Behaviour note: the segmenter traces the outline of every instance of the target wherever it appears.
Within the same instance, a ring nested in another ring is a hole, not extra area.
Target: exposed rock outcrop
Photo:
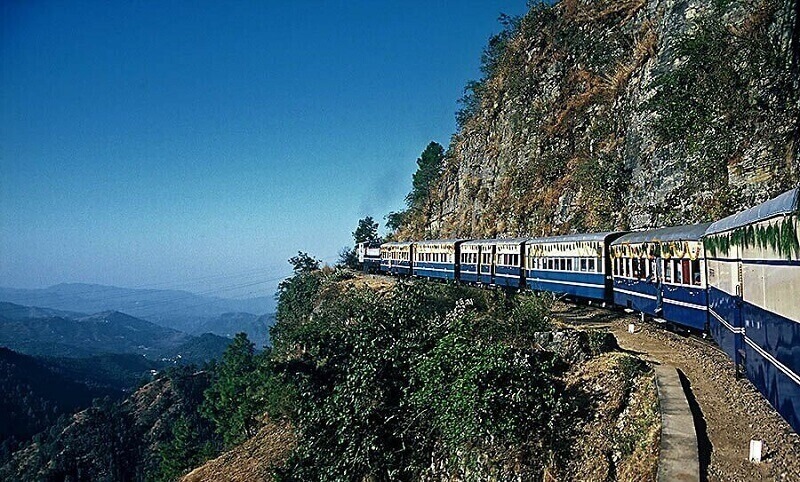
[[[474,236],[481,237],[555,234],[576,231],[649,227],[712,220],[764,200],[800,182],[800,33],[798,0],[565,0],[553,6],[535,6],[522,20],[479,93],[479,106],[451,141],[442,177],[425,211],[412,214],[398,238]]]

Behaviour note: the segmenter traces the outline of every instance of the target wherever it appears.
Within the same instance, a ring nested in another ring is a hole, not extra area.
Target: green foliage
[[[172,427],[172,439],[161,446],[160,453],[161,460],[160,473],[155,479],[166,482],[176,480],[193,468],[198,466],[217,454],[211,441],[202,437],[199,429],[195,421],[190,421],[186,416],[181,416]]]
[[[547,425],[558,405],[559,383],[552,376],[553,356],[533,351],[529,334],[547,323],[537,317],[545,312],[536,298],[507,299],[501,294],[458,285],[425,282],[399,283],[387,295],[334,283],[341,275],[317,273],[295,276],[287,292],[312,284],[307,278],[314,277],[314,294],[303,298],[285,297],[291,304],[278,319],[274,358],[276,371],[295,389],[293,421],[301,435],[299,445],[280,477],[287,480],[409,480],[419,478],[428,468],[435,453],[451,459],[453,469],[489,470],[479,462],[479,454],[500,447],[526,447],[541,443],[542,438],[555,436]],[[532,474],[537,472],[545,461],[534,457],[524,458]],[[509,467],[511,454],[497,455],[499,466]],[[518,326],[517,333],[506,332],[496,326]]]
[[[550,329],[551,325],[549,318],[552,298],[544,294],[525,293],[515,297],[513,308],[508,318],[509,322],[505,331],[508,336],[515,340],[523,341],[531,339],[532,334]]]
[[[391,212],[385,216],[386,222],[386,228],[391,231],[395,231],[401,227],[405,222],[408,215],[407,211],[400,211],[398,212]]]
[[[716,0],[709,14],[698,19],[688,35],[680,40],[675,47],[677,59],[674,67],[656,78],[650,87],[656,92],[644,108],[656,114],[652,125],[662,145],[674,144],[673,148],[683,151],[679,156],[692,161],[681,168],[691,172],[681,190],[663,204],[672,207],[696,193],[705,193],[706,198],[695,218],[715,218],[730,214],[737,203],[736,194],[728,188],[729,171],[738,167],[739,161],[752,142],[755,126],[766,126],[778,118],[797,118],[797,89],[793,85],[796,74],[780,40],[771,33],[778,3],[770,0],[743,5],[739,2]],[[786,140],[767,134],[764,139],[780,144]],[[666,211],[662,222],[677,222]],[[676,214],[685,218],[686,212]]]
[[[256,371],[255,348],[244,333],[238,333],[225,352],[215,371],[212,385],[205,391],[205,400],[200,408],[203,415],[215,424],[217,433],[222,437],[227,447],[237,444],[254,435],[258,427],[258,417],[264,413],[254,392]]]
[[[724,256],[729,255],[731,248],[736,246],[742,249],[746,248],[757,247],[761,249],[768,249],[790,260],[793,256],[800,259],[800,239],[798,238],[797,221],[793,216],[786,216],[782,220],[765,225],[746,226],[735,229],[729,232],[707,236],[703,239],[705,249],[713,256]]]
[[[378,223],[374,221],[370,215],[364,218],[359,220],[356,230],[352,234],[356,245],[357,244],[363,242],[372,241],[378,239]]]
[[[352,269],[359,269],[359,261],[357,252],[355,248],[348,247],[346,246],[341,249],[339,253],[339,257],[336,264],[338,268],[339,267],[347,268]]]
[[[292,266],[295,274],[302,273],[306,273],[320,269],[320,260],[314,258],[306,253],[298,251],[298,255],[289,259],[289,262]]]
[[[417,171],[413,174],[412,185],[412,191],[407,195],[406,200],[409,207],[413,209],[421,207],[428,199],[432,187],[440,177],[444,156],[444,148],[439,144],[435,142],[430,142],[417,160]]]
[[[179,366],[169,370],[154,381],[141,389],[126,402],[114,402],[109,399],[98,399],[79,416],[63,417],[48,430],[37,435],[35,442],[26,449],[28,455],[20,459],[16,458],[0,469],[0,480],[172,480],[179,471],[190,468],[191,464],[214,455],[218,448],[218,443],[209,424],[200,417],[197,409],[209,380],[207,374],[192,367]]]

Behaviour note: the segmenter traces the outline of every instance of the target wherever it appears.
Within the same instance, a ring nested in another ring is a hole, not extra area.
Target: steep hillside
[[[549,300],[535,296],[506,296],[498,292],[457,285],[425,282],[371,283],[346,270],[303,270],[281,285],[276,326],[272,330],[274,347],[252,377],[245,369],[224,393],[244,406],[252,401],[267,421],[258,434],[250,430],[246,442],[190,473],[184,480],[339,480],[654,480],[660,428],[652,368],[633,355],[617,351],[614,338],[602,333],[560,329],[549,315]]]
[[[460,118],[461,128],[451,141],[442,174],[427,203],[407,216],[398,238],[459,236],[538,235],[574,231],[646,227],[715,219],[774,195],[800,182],[800,3],[796,0],[565,0],[553,6],[539,5],[492,40],[484,56],[484,80],[469,84]]]
[[[208,385],[208,374],[184,370],[177,370],[142,387],[121,403],[101,402],[68,418],[63,418],[26,447],[16,452],[8,463],[0,467],[0,480],[82,480],[105,481],[128,480],[155,480],[161,463],[163,450],[174,437],[175,426],[182,420],[193,420],[193,437],[199,437],[210,430],[197,415],[197,408]]]
[[[0,464],[2,464],[11,452],[32,436],[55,422],[63,414],[70,414],[74,411],[89,406],[94,398],[113,395],[114,391],[106,389],[93,389],[55,371],[45,363],[34,358],[0,347]]]

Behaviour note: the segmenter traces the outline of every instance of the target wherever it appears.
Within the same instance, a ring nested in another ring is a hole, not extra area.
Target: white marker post
[[[763,441],[759,440],[750,440],[750,451],[749,458],[750,462],[757,463],[761,463],[762,457]]]
[[[628,326],[628,332],[632,334],[635,333],[635,325],[632,323],[631,322]]]

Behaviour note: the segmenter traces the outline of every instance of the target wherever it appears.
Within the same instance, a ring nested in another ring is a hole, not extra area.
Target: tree
[[[356,244],[374,240],[378,238],[378,223],[374,221],[371,215],[359,220],[356,230],[352,233],[355,243]]]
[[[341,267],[345,267],[353,269],[359,269],[359,261],[358,254],[355,248],[343,247],[339,253],[339,258],[337,262],[337,266]]]
[[[172,439],[161,446],[160,451],[161,462],[159,475],[156,479],[166,482],[176,480],[193,468],[215,455],[211,441],[204,440],[195,424],[182,414],[172,427]]]
[[[407,213],[407,211],[400,211],[398,212],[391,212],[385,216],[387,229],[394,231],[398,229],[404,224]]]
[[[440,144],[431,141],[421,155],[417,160],[418,170],[413,174],[412,185],[412,191],[406,196],[406,202],[410,208],[418,208],[428,199],[431,188],[440,177],[444,156],[444,149]]]
[[[298,255],[291,258],[287,261],[293,266],[293,270],[295,274],[312,272],[320,269],[320,260],[314,258],[306,253],[298,251]]]
[[[201,413],[215,424],[217,433],[221,435],[227,447],[237,444],[254,435],[258,426],[258,416],[262,415],[264,408],[257,398],[255,346],[247,337],[245,333],[238,333],[225,351],[212,384],[205,392],[205,400],[201,407]]]

